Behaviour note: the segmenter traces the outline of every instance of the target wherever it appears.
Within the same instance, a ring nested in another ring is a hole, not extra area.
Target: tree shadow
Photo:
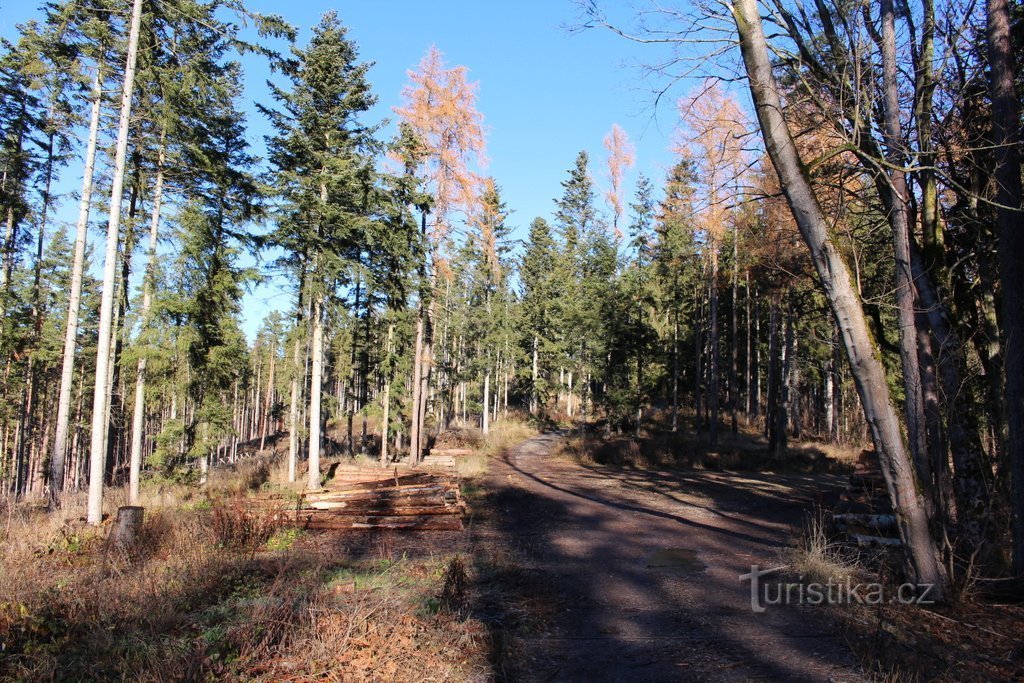
[[[489,627],[491,664],[496,680],[662,681],[827,680],[839,674],[842,680],[857,680],[851,654],[831,634],[824,614],[777,606],[762,614],[751,611],[749,585],[738,578],[754,565],[775,566],[814,497],[815,477],[723,476],[719,473],[640,472],[597,465],[585,467],[546,456],[557,437],[543,434],[492,460],[488,492],[473,526],[477,585],[475,615]],[[650,566],[652,555],[666,548],[693,551],[699,562],[682,566]]]

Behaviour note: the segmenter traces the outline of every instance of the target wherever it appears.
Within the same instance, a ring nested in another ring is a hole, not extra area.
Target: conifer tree
[[[334,12],[323,16],[307,48],[294,50],[285,70],[291,89],[273,88],[280,110],[265,109],[277,133],[269,139],[276,186],[285,203],[273,241],[286,250],[302,272],[305,291],[299,290],[299,308],[308,300],[311,313],[311,377],[309,407],[309,487],[319,487],[319,466],[325,318],[340,286],[353,285],[364,260],[363,249],[379,248],[388,227],[374,219],[382,200],[374,160],[380,146],[373,136],[377,127],[365,124],[362,118],[376,100],[365,77],[370,65],[358,62],[358,50]]]

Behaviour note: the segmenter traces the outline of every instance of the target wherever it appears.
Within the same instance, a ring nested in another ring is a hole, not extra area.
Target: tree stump
[[[141,506],[120,506],[118,510],[108,541],[115,547],[124,548],[134,546],[142,528],[145,508]]]

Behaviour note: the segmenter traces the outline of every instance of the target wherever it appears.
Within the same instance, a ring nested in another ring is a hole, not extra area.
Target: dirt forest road
[[[500,679],[538,681],[863,681],[852,654],[829,628],[820,608],[770,606],[765,613],[752,612],[749,583],[738,579],[754,566],[778,567],[780,549],[791,543],[822,486],[838,488],[840,477],[646,471],[581,465],[549,455],[559,436],[545,433],[516,446],[494,462],[489,473],[493,518],[480,533],[494,536],[495,547],[510,547],[534,585],[544,587],[536,602],[549,610],[541,628],[506,632],[497,639],[502,652],[495,659]]]

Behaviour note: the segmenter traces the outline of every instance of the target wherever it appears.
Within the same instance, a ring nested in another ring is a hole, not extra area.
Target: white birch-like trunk
[[[99,321],[96,378],[94,391],[90,459],[90,475],[87,514],[88,524],[99,525],[102,520],[102,505],[105,456],[105,442],[109,388],[108,374],[111,361],[111,334],[114,298],[114,286],[128,140],[142,11],[142,0],[134,0],[128,44],[112,182]]]
[[[490,387],[490,370],[489,367],[485,374],[484,384],[483,399],[482,424],[482,431],[485,436],[489,433],[489,423]]]
[[[57,506],[63,488],[70,419],[71,397],[74,380],[75,360],[83,277],[85,252],[92,195],[102,95],[101,84],[101,66],[98,65],[94,76],[88,140],[85,154],[83,177],[72,269],[72,275],[66,324],[55,436],[50,465],[50,495],[51,507]]]

